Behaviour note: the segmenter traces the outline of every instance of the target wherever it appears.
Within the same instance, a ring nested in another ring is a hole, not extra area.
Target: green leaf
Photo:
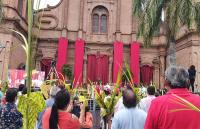
[[[37,121],[38,113],[44,110],[45,106],[45,102],[43,96],[41,92],[32,92],[34,93],[30,93],[29,97],[26,95],[19,96],[18,109],[23,115],[23,116],[27,116],[28,117],[23,117],[23,129],[34,129],[36,121]]]

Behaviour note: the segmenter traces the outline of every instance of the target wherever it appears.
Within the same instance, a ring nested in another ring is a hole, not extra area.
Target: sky
[[[34,0],[34,7],[35,11],[38,7],[36,6],[39,4],[36,4],[40,1],[40,4],[39,9],[46,8],[48,4],[52,6],[53,6],[57,5],[60,1],[61,0]]]

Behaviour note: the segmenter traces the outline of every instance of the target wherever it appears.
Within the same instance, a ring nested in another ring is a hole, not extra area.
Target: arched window
[[[101,6],[98,6],[94,8],[92,12],[92,32],[95,33],[100,34],[104,33],[107,33],[108,29],[108,11],[105,7]]]
[[[103,33],[107,33],[107,16],[106,15],[102,15],[101,17],[101,21],[100,24],[101,22],[100,28],[100,32]]]
[[[98,33],[99,31],[99,15],[95,14],[93,15],[93,19],[92,23],[93,21],[92,25],[93,23],[92,30],[93,32]]]

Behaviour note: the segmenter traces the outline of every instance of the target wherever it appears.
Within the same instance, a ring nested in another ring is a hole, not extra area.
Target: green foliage
[[[131,86],[134,85],[133,76],[133,75],[128,64],[126,62],[125,67],[125,69],[123,71],[122,79],[123,83],[124,81],[128,82]]]
[[[9,82],[5,81],[1,83],[2,88],[1,89],[4,94],[5,94],[8,88],[8,83]]]
[[[32,92],[34,93],[30,93],[29,97],[26,95],[19,96],[18,110],[24,115],[22,116],[26,116],[27,114],[27,117],[23,117],[23,129],[34,129],[35,125],[38,115],[39,112],[43,111],[43,110],[45,107],[45,102],[43,96],[41,92]],[[27,120],[28,119],[30,120]]]
[[[200,32],[200,5],[199,3],[194,1],[195,0],[134,0],[133,10],[135,15],[139,18],[138,38],[139,36],[143,36],[145,46],[150,46],[154,34],[160,26],[162,24],[164,25],[166,32],[167,30],[166,35],[168,39],[168,43],[169,42],[176,37],[176,35],[179,30],[182,26],[187,26],[190,30],[193,24],[197,28],[197,32]],[[165,13],[165,19],[163,22],[161,19],[162,15],[162,11],[166,12]]]
[[[72,69],[69,65],[65,64],[64,66],[63,64],[62,70],[62,74],[68,77],[69,80],[73,79],[72,78]]]
[[[0,0],[0,23],[3,17],[3,5],[2,0]]]
[[[119,89],[120,84],[121,80],[121,72],[119,72],[118,75],[116,84],[113,90],[111,90],[111,96],[106,96],[105,92],[103,91],[100,93],[98,93],[95,87],[91,85],[93,88],[95,92],[95,99],[96,103],[100,106],[101,110],[101,115],[102,117],[106,117],[110,115],[114,112],[114,108],[120,98],[121,98],[122,94]],[[119,92],[118,96],[117,97],[117,92]],[[91,81],[90,84],[92,84]]]

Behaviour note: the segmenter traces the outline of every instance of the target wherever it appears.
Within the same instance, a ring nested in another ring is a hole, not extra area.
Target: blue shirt
[[[142,110],[137,108],[125,108],[117,112],[114,116],[114,117],[112,121],[112,129],[144,129],[145,122],[147,114]]]
[[[3,93],[4,92],[0,91],[0,101],[3,97]]]
[[[22,127],[23,123],[22,119],[22,115],[17,109],[15,104],[13,103],[7,103],[5,106],[4,105],[0,111],[0,129],[20,129]]]
[[[55,100],[53,99],[55,98],[50,98],[46,100],[46,105],[45,109],[41,112],[39,113],[38,118],[37,128],[40,129],[42,129],[42,117],[46,109],[53,106]]]

